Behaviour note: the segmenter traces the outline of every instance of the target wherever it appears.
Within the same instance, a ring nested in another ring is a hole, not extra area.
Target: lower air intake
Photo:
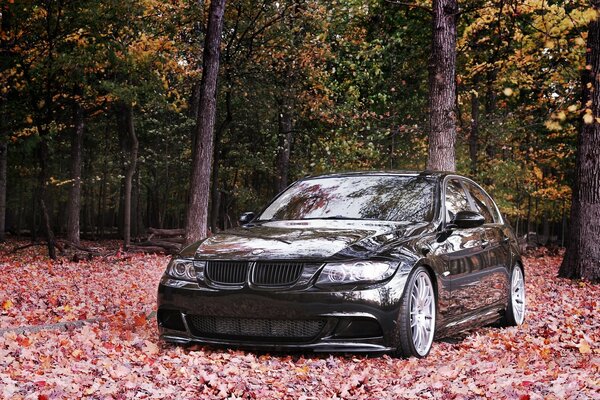
[[[316,337],[323,328],[325,324],[325,320],[281,320],[238,318],[196,316],[192,315],[188,317],[192,331],[195,336],[207,337],[240,339],[259,338],[267,338],[283,340],[301,340],[305,341]]]

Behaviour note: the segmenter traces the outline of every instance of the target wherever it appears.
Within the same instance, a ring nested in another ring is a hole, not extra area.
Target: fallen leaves
[[[13,302],[9,299],[10,300],[5,300],[2,304],[2,308],[6,311],[7,311],[13,307]]]
[[[435,342],[431,353],[427,359],[397,359],[386,356],[378,357],[300,354],[267,354],[192,346],[183,348],[158,341],[154,319],[147,319],[156,306],[156,287],[167,261],[167,257],[128,255],[77,263],[60,262],[51,263],[33,250],[9,257],[0,255],[0,399],[122,398],[210,399],[231,398],[258,399],[398,399],[479,399],[596,399],[600,390],[600,322],[599,286],[556,278],[560,257],[544,255],[526,258],[527,298],[529,309],[525,325],[517,328],[500,329],[487,327],[465,334],[463,338]],[[9,330],[24,325],[51,324],[93,318],[99,319],[77,326],[19,333]]]

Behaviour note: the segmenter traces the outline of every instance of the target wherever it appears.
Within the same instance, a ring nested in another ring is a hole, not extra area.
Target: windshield
[[[359,219],[414,222],[430,221],[432,217],[432,206],[434,191],[434,181],[422,177],[378,175],[352,176],[310,179],[297,182],[272,202],[260,216],[258,220],[341,219]]]

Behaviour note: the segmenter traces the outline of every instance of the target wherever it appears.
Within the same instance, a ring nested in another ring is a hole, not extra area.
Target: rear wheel
[[[522,267],[519,265],[515,265],[511,274],[511,279],[508,303],[505,316],[502,322],[502,326],[517,326],[522,324],[524,320],[526,309],[526,296],[524,276]]]
[[[431,278],[427,270],[423,267],[417,267],[410,276],[400,303],[400,311],[398,323],[399,330],[398,335],[398,347],[396,352],[399,356],[406,357],[414,356],[421,358],[427,356],[431,348],[435,333],[436,311],[436,302],[434,288]]]

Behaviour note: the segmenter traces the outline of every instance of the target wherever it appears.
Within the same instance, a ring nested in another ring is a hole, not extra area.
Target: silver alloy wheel
[[[419,271],[411,291],[410,304],[410,324],[412,335],[412,342],[417,353],[421,356],[425,356],[428,352],[433,341],[435,328],[435,300],[433,286],[429,275],[424,271]]]
[[[526,308],[525,285],[522,271],[520,267],[515,267],[513,271],[511,286],[511,302],[514,319],[517,325],[521,325],[523,322]]]

